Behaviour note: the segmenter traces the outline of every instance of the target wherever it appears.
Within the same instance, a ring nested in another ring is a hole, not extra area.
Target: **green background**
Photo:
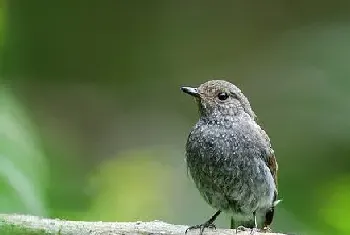
[[[214,211],[202,199],[187,175],[184,159],[184,146],[189,130],[199,117],[193,100],[181,93],[179,87],[183,85],[196,86],[210,79],[218,78],[229,80],[241,88],[249,99],[262,125],[270,136],[279,164],[279,191],[283,202],[278,205],[273,227],[277,231],[304,234],[350,234],[350,78],[350,1],[208,1],[93,1],[1,0],[0,158],[0,212],[5,213],[23,213],[77,220],[127,221],[158,219],[181,224],[196,224],[205,221]],[[218,226],[229,227],[229,216],[220,216]]]

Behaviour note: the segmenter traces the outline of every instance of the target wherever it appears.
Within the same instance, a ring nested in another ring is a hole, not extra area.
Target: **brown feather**
[[[275,157],[273,154],[268,157],[268,161],[267,164],[269,168],[274,179],[274,180],[276,187],[276,194],[277,192],[277,188],[278,184],[277,180],[278,176],[277,178],[278,165]]]
[[[277,198],[278,191],[277,190],[278,183],[277,181],[277,177],[278,165],[274,154],[272,154],[268,157],[267,162],[267,164],[270,170],[274,180],[276,187],[274,198],[274,202],[276,202]],[[269,230],[271,229],[269,227],[272,222],[274,215],[274,204],[267,212],[265,216],[264,227],[264,229]]]

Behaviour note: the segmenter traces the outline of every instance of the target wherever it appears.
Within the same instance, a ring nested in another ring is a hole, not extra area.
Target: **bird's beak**
[[[181,87],[181,89],[183,92],[188,94],[194,97],[199,97],[199,93],[197,88],[187,87]]]

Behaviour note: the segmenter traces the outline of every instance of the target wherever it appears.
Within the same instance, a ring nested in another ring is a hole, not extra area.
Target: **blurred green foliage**
[[[340,177],[328,185],[327,185],[319,191],[320,195],[319,194],[318,199],[320,204],[326,203],[325,208],[318,211],[319,218],[323,219],[323,222],[335,228],[339,234],[347,234],[350,230],[350,226],[348,222],[348,217],[346,216],[350,210],[350,206],[348,202],[350,197],[350,187],[349,189],[350,179],[348,175],[346,176]]]
[[[181,85],[197,85],[211,78],[224,78],[237,84],[248,97],[262,125],[270,135],[279,163],[280,196],[284,200],[278,207],[273,225],[276,231],[305,234],[350,234],[349,214],[350,116],[350,68],[348,64],[350,57],[350,3],[345,1],[270,1],[258,2],[236,1],[212,2],[150,1],[85,1],[83,5],[77,1],[14,1],[5,1],[0,12],[1,60],[0,121],[0,212],[30,213],[67,219],[104,220],[143,220],[160,219],[173,223],[196,224],[208,218],[214,212],[201,198],[187,175],[184,160],[184,147],[188,131],[198,118],[195,104],[178,90]],[[229,219],[223,215],[218,222],[219,226],[228,227]]]
[[[0,203],[2,212],[12,213],[19,211],[39,215],[47,215],[45,204],[46,187],[48,179],[48,172],[46,160],[42,152],[40,152],[41,147],[38,137],[30,124],[25,112],[6,89],[2,88],[0,92],[0,190],[1,188]]]

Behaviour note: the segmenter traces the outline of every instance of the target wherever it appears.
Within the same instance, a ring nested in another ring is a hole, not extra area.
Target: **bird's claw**
[[[269,226],[265,226],[262,230],[261,228],[261,232],[263,232],[267,233],[272,232],[272,230]]]
[[[250,235],[256,234],[254,233],[261,231],[257,228],[252,228],[250,232]]]
[[[247,228],[243,226],[239,226],[234,230],[236,230],[236,234],[239,232],[250,231],[250,234],[253,235],[254,233],[259,231],[259,229],[255,228]]]
[[[186,235],[188,231],[191,230],[196,229],[200,229],[200,234],[198,235],[202,235],[205,228],[216,229],[216,228],[215,224],[207,222],[203,223],[205,224],[202,224],[191,226],[190,227],[186,229],[185,233]]]
[[[243,226],[239,226],[235,229],[237,234],[237,232],[247,231],[251,229],[249,228],[247,228]]]

